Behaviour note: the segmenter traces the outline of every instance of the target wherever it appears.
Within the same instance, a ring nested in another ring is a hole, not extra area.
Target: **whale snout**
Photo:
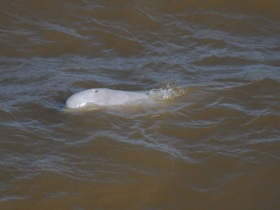
[[[85,90],[77,93],[69,97],[66,101],[66,108],[72,109],[81,108],[85,106],[90,103],[95,102],[98,98],[97,93],[100,91],[96,89],[88,89],[90,90]]]
[[[66,100],[66,108],[73,109],[81,107],[85,105],[86,104],[81,103],[81,101],[77,101],[74,96],[74,95],[70,97]]]

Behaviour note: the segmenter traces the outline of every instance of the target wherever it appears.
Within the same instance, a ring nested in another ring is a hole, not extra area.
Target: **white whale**
[[[106,107],[117,106],[136,105],[142,103],[148,102],[153,100],[150,95],[149,91],[143,92],[134,92],[115,90],[103,88],[98,88],[94,89],[88,89],[77,93],[69,97],[66,101],[66,108],[71,109],[76,109],[85,107],[89,106]]]

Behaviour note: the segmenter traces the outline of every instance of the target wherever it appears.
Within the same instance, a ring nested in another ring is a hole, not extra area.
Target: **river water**
[[[118,0],[107,1],[71,0],[44,1],[38,0],[0,0],[0,94],[1,99],[0,114],[0,209],[47,209],[71,209],[75,210],[100,209],[280,209],[280,0],[258,1],[254,0],[180,0],[164,0],[140,1]],[[106,88],[125,91],[160,91],[166,103],[156,106],[120,107],[116,109],[100,109],[77,111],[68,111],[65,107],[65,100],[75,93],[90,88]]]

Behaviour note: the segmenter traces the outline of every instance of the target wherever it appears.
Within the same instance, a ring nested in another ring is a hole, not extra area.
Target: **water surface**
[[[255,1],[190,0],[178,1],[129,1],[125,0],[103,1],[32,1],[12,1],[2,0],[0,4],[0,96],[1,100],[0,115],[0,209],[7,209],[177,209],[280,209],[280,203],[280,140],[280,4],[279,0]],[[164,106],[152,107],[141,106],[128,109],[107,109],[70,112],[65,110],[65,101],[72,94],[90,88],[108,88],[126,91],[149,91],[155,89],[175,92]]]

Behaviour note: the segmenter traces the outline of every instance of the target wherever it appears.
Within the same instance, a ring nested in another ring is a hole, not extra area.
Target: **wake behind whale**
[[[97,88],[93,89],[89,89],[76,93],[69,97],[66,101],[66,108],[71,109],[94,108],[123,107],[132,106],[157,104],[166,102],[172,100],[177,96],[182,95],[184,91],[177,91],[173,88],[161,89],[155,89],[148,91],[141,91],[137,92],[117,90],[110,89],[104,88]]]

